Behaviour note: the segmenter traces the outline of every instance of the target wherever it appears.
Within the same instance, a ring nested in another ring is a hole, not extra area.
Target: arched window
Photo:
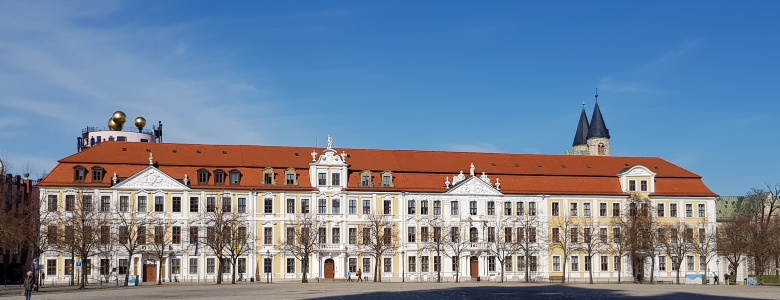
[[[598,155],[606,155],[605,153],[606,149],[605,145],[603,143],[599,143],[598,146]]]

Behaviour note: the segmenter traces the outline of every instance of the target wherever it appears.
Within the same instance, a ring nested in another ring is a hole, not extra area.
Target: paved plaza
[[[103,287],[93,286],[86,290],[77,290],[71,287],[43,288],[41,292],[33,294],[33,299],[77,299],[82,300],[103,299],[368,299],[372,300],[385,299],[514,299],[520,298],[543,299],[689,299],[780,299],[780,287],[675,285],[623,284],[567,284],[471,283],[372,283],[315,283],[305,284],[293,283],[217,285],[213,284],[200,285],[179,283],[165,284],[161,286],[147,285],[136,287]],[[10,299],[21,298],[21,288],[0,288],[0,297]]]

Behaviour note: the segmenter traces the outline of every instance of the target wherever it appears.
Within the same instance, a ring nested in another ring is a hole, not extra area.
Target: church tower
[[[572,146],[573,146],[574,153],[582,153],[583,156],[588,151],[587,138],[588,134],[589,124],[585,109],[585,104],[583,101],[582,109],[579,121],[577,128]]]
[[[606,126],[599,108],[598,101],[598,95],[596,92],[596,102],[592,116],[592,118],[587,131],[587,141],[586,139],[588,154],[590,156],[609,156],[610,154],[609,138],[610,139],[609,131]]]

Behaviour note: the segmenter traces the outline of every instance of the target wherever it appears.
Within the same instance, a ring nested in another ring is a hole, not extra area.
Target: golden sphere
[[[108,122],[108,126],[109,130],[113,131],[117,131],[120,125],[115,122],[113,118],[110,118]]]
[[[141,117],[137,117],[134,123],[137,128],[141,129],[145,127],[146,123],[146,122],[145,118]]]
[[[127,119],[125,113],[121,111],[117,111],[113,114],[112,119],[116,124],[123,125],[126,121]]]

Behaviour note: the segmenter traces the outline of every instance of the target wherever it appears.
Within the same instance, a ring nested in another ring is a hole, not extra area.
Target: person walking
[[[363,282],[362,275],[362,270],[360,269],[358,269],[357,274],[357,281],[355,282]]]
[[[31,298],[31,293],[34,286],[34,280],[32,276],[32,271],[28,271],[26,276],[24,280],[24,295],[26,298],[26,300],[30,300]]]
[[[45,272],[42,271],[41,273],[40,282],[40,286],[43,287],[45,282],[45,276],[46,276]]]
[[[351,282],[351,271],[348,271],[348,278],[347,282]]]
[[[719,277],[716,273],[714,276],[714,284],[717,285],[719,284]]]
[[[725,283],[725,285],[729,285],[730,273],[729,275],[728,273],[724,275]]]

